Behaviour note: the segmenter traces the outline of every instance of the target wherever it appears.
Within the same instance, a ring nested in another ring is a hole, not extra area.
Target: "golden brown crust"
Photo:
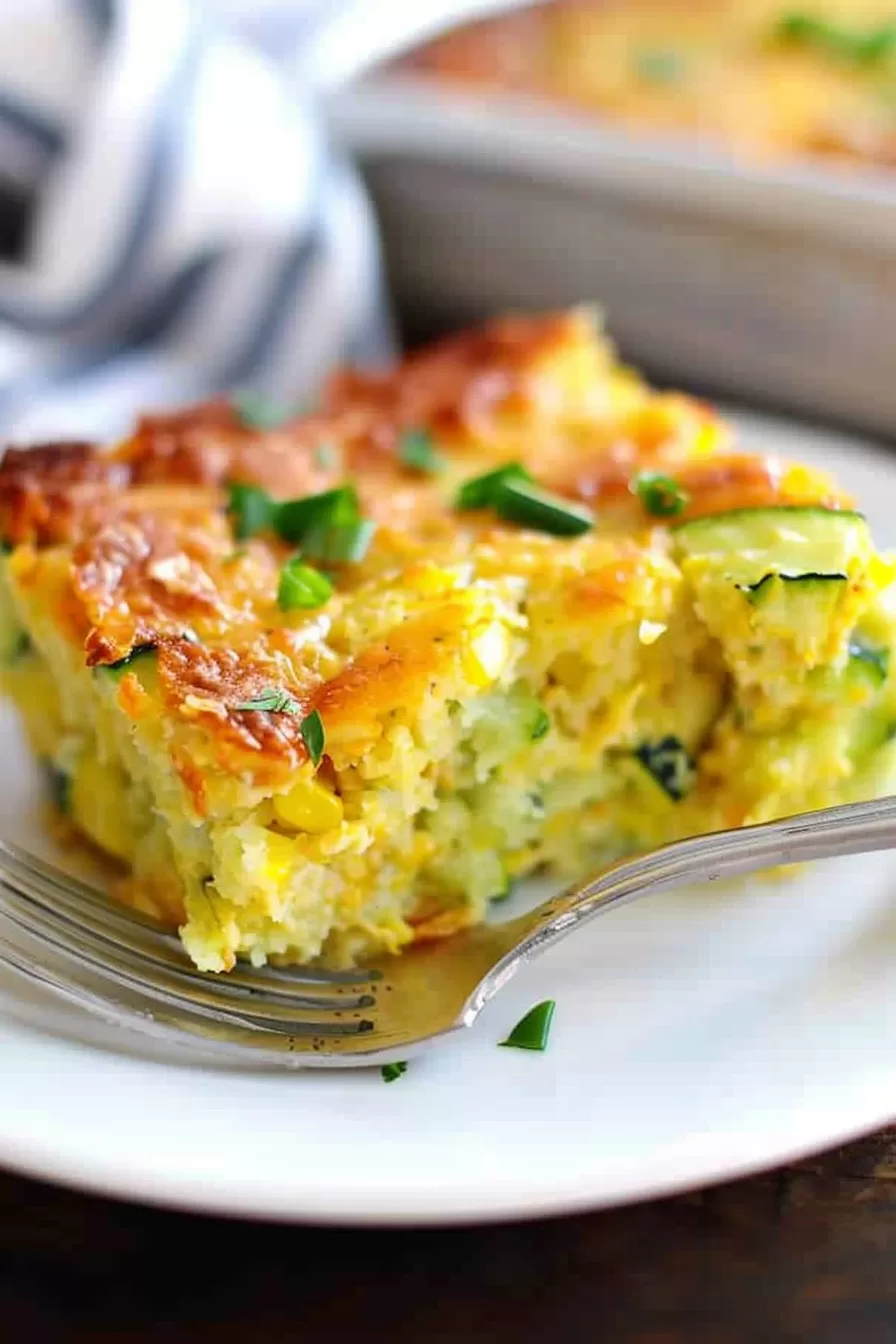
[[[433,607],[401,607],[388,634],[355,622],[348,632],[338,623],[358,587],[390,574],[406,595],[426,590],[428,569],[464,564],[474,543],[482,578],[566,573],[556,596],[578,620],[614,620],[636,597],[662,550],[661,529],[632,491],[633,478],[644,467],[673,475],[688,492],[690,516],[751,504],[846,501],[822,473],[732,451],[713,409],[687,398],[652,394],[631,375],[616,368],[585,314],[577,313],[501,320],[439,343],[386,374],[341,374],[331,382],[320,414],[264,433],[249,427],[221,400],[173,415],[144,417],[134,434],[110,454],[83,444],[45,445],[31,453],[9,451],[0,465],[0,530],[18,546],[11,558],[11,577],[24,590],[45,592],[64,634],[92,667],[118,662],[141,643],[158,647],[158,684],[164,710],[181,729],[172,759],[198,816],[208,807],[202,766],[261,782],[279,779],[309,759],[301,733],[302,717],[318,708],[337,769],[375,745],[388,721],[427,694],[427,685],[463,654],[474,610],[449,582]],[[351,479],[365,509],[380,525],[365,562],[337,574],[336,594],[321,612],[283,613],[277,605],[278,577],[292,546],[267,534],[239,544],[226,513],[228,480],[258,483],[280,499],[316,492]],[[461,515],[453,504],[458,481],[519,458],[543,485],[590,503],[599,517],[586,572],[564,571],[569,542],[504,524],[488,511]],[[445,464],[444,474],[427,477],[400,462],[401,435],[411,427],[429,432]],[[118,682],[118,704],[135,721],[154,709],[135,669]],[[296,713],[239,710],[237,706],[273,689],[291,695]]]
[[[159,648],[159,683],[165,705],[185,722],[203,722],[213,732],[220,763],[229,765],[240,755],[254,757],[292,769],[309,757],[300,732],[301,721],[308,710],[308,702],[297,686],[288,684],[282,664],[258,651],[221,648],[211,649],[183,639],[167,639]],[[273,688],[286,692],[291,699],[290,712],[269,712],[238,709],[239,705],[251,702]]]
[[[217,551],[211,538],[199,528],[177,527],[161,516],[140,514],[104,523],[74,545],[71,561],[72,594],[81,605],[88,633],[84,642],[88,666],[119,661],[136,644],[156,641],[190,628],[198,617],[227,617],[227,607],[210,572]]]
[[[78,513],[110,490],[121,490],[129,484],[130,474],[127,466],[99,453],[92,444],[78,441],[42,444],[26,450],[7,449],[0,465],[0,515],[3,538],[13,544],[35,539],[43,545],[70,536]]]

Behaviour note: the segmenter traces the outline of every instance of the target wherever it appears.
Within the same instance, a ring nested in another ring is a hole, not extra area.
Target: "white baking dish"
[[[882,432],[896,431],[896,175],[805,165],[789,167],[736,164],[720,153],[680,141],[636,138],[587,118],[502,97],[478,98],[411,77],[389,74],[331,95],[331,118],[350,149],[360,157],[381,214],[392,281],[400,304],[418,331],[469,321],[499,309],[594,301],[603,308],[619,345],[656,374]]]

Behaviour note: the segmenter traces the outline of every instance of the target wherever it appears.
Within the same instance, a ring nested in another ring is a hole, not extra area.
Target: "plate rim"
[[[466,1198],[448,1208],[427,1202],[431,1192],[423,1191],[419,1208],[406,1198],[395,1202],[368,1200],[363,1209],[347,1195],[318,1197],[297,1207],[289,1189],[278,1199],[237,1196],[225,1182],[219,1187],[203,1178],[176,1176],[166,1185],[144,1170],[119,1168],[115,1163],[66,1158],[56,1150],[51,1153],[41,1144],[6,1144],[0,1128],[0,1166],[8,1171],[92,1196],[180,1212],[239,1220],[328,1227],[401,1229],[493,1225],[569,1217],[665,1199],[760,1175],[858,1140],[896,1122],[896,1088],[894,1094],[875,1117],[852,1120],[836,1131],[784,1145],[777,1152],[738,1161],[726,1161],[721,1152],[713,1164],[640,1185],[635,1181],[601,1193],[587,1187],[576,1192],[569,1189],[523,1202],[513,1190],[496,1200],[494,1189],[482,1200]]]

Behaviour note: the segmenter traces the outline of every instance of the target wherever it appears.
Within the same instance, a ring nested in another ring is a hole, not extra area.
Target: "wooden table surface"
[[[345,1231],[230,1222],[94,1199],[0,1172],[0,1339],[15,1344],[73,1341],[85,1344],[156,1341],[197,1344],[389,1340],[391,1344],[530,1344],[797,1344],[894,1344],[896,1340],[896,1129],[776,1173],[659,1203],[541,1223],[440,1231]]]

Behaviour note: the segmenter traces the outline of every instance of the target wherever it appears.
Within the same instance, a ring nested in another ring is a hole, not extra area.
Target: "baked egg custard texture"
[[[680,394],[655,392],[618,362],[587,312],[502,319],[414,354],[391,373],[337,375],[313,416],[278,418],[270,407],[234,398],[140,421],[131,438],[109,450],[75,442],[7,452],[0,466],[3,679],[70,824],[121,865],[120,898],[175,924],[198,967],[226,971],[238,958],[343,964],[460,932],[535,868],[574,880],[602,861],[691,833],[735,826],[880,792],[892,772],[896,710],[892,671],[895,562],[875,552],[865,521],[834,481],[815,469],[742,452],[712,408]]]

